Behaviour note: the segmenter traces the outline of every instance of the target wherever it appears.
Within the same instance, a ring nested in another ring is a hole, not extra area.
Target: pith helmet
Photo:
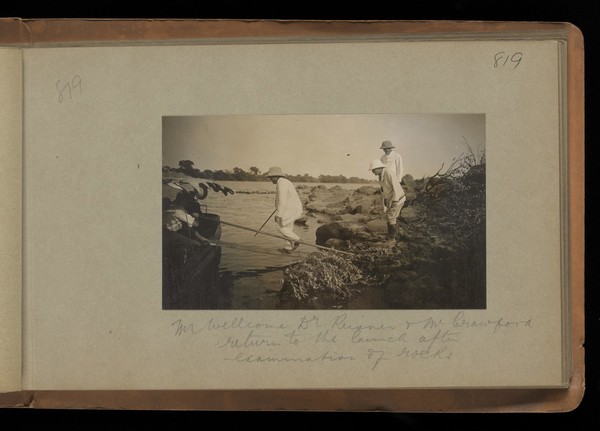
[[[273,177],[285,177],[287,176],[283,173],[281,168],[279,167],[271,167],[267,173],[264,175],[268,178]]]
[[[369,168],[369,171],[373,171],[375,169],[379,168],[383,168],[386,166],[378,159],[371,161]]]
[[[383,149],[391,149],[395,148],[391,141],[383,141],[380,148]]]

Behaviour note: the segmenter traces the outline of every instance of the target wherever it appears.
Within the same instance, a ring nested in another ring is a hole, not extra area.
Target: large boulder
[[[354,222],[344,222],[341,221],[337,222],[328,223],[317,228],[316,233],[316,245],[324,245],[329,239],[333,238],[343,240],[347,240],[362,237],[367,233],[366,225],[364,223]]]

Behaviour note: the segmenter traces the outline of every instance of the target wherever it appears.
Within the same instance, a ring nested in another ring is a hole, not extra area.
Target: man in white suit
[[[387,167],[381,161],[376,159],[370,163],[369,169],[373,174],[377,176],[380,184],[384,202],[384,213],[387,223],[388,230],[387,237],[390,240],[395,240],[397,235],[397,219],[406,200],[404,192],[394,170]]]
[[[271,167],[266,175],[276,186],[276,196],[275,207],[276,205],[275,220],[279,231],[281,235],[287,238],[283,251],[289,254],[298,247],[300,238],[293,230],[295,220],[301,217],[303,209],[299,196],[293,184],[286,176],[279,167]]]
[[[394,172],[399,181],[402,181],[403,173],[403,165],[402,158],[398,152],[394,151],[394,145],[389,141],[383,141],[380,147],[384,153],[380,160],[388,169]]]

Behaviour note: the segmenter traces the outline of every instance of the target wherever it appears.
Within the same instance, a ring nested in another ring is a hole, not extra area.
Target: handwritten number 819
[[[516,69],[519,65],[523,58],[523,52],[516,52],[512,54],[502,51],[494,54],[494,68],[503,67],[514,65],[513,69]]]
[[[58,80],[56,83],[56,88],[58,92],[58,102],[61,103],[68,97],[69,100],[71,100],[73,96],[73,90],[78,89],[80,94],[82,90],[82,83],[80,75],[75,75],[70,81],[65,84]]]

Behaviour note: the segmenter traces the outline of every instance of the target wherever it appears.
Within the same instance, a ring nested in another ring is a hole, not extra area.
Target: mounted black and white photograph
[[[168,116],[162,117],[162,302],[164,310],[403,309],[486,309],[486,185],[485,114],[345,114],[341,115],[258,115]]]

